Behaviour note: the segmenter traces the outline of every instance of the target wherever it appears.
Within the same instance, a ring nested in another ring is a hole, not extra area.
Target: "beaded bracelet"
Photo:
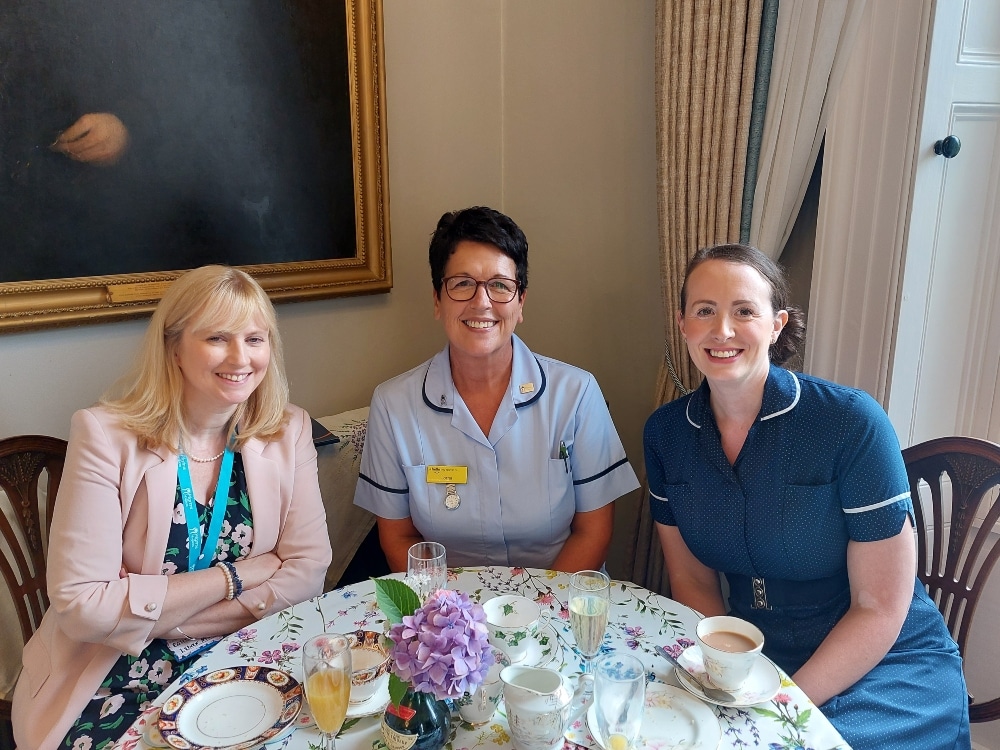
[[[234,582],[228,565],[224,562],[220,562],[215,565],[225,575],[227,586],[227,591],[225,597],[226,600],[231,600],[235,597],[234,590]]]
[[[231,598],[239,597],[243,592],[243,584],[241,579],[239,576],[235,566],[232,562],[222,561],[219,563],[224,566],[229,575],[232,588],[232,594]]]

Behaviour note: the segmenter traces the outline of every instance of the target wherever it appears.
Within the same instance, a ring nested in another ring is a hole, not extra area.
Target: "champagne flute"
[[[444,545],[436,542],[423,541],[413,544],[408,551],[407,583],[413,588],[421,602],[426,602],[430,595],[439,589],[447,588],[447,572],[446,551]]]
[[[629,750],[635,743],[641,726],[644,704],[646,679],[645,666],[639,659],[629,654],[612,653],[600,658],[595,665],[595,710],[601,745],[608,750]]]
[[[603,640],[608,620],[610,592],[610,578],[601,571],[585,570],[573,574],[570,580],[569,613],[570,623],[578,648],[583,658],[582,670],[584,675],[592,674],[592,661],[599,651]]]
[[[324,633],[309,639],[303,647],[303,669],[305,680],[305,691],[312,715],[322,735],[322,750],[335,750],[336,745],[335,738],[344,723],[350,698],[352,667],[350,642],[345,635],[337,633]]]

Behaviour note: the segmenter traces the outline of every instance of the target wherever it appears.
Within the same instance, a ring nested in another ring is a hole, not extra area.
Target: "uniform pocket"
[[[576,511],[575,496],[572,473],[567,471],[566,463],[562,458],[549,459],[547,467],[548,479],[548,498],[553,535],[557,536],[564,530],[568,530]]]
[[[842,569],[846,546],[849,538],[839,496],[839,482],[822,484],[785,485],[781,490],[780,515],[775,521],[780,533],[781,544],[788,563],[800,572],[801,577],[829,577]]]

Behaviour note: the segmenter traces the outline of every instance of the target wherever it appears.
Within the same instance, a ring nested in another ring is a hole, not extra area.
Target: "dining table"
[[[682,604],[630,582],[613,579],[607,628],[600,652],[625,652],[640,658],[647,670],[646,707],[642,725],[643,745],[654,750],[699,748],[789,750],[849,750],[849,746],[823,714],[787,675],[761,656],[759,692],[727,706],[696,697],[698,682],[679,674],[658,651],[659,646],[679,657],[692,675],[701,669],[694,632],[701,615]],[[224,638],[203,653],[135,721],[114,746],[120,750],[140,750],[165,745],[156,728],[161,706],[187,683],[217,672],[254,666],[280,670],[302,681],[302,644],[320,632],[386,631],[388,625],[376,602],[374,578],[333,590],[264,618]],[[471,599],[482,603],[498,595],[515,594],[533,599],[551,614],[535,634],[523,663],[556,670],[577,686],[587,662],[576,647],[568,611],[570,575],[559,571],[517,567],[483,566],[449,569],[447,588],[467,593]],[[506,750],[514,747],[502,698],[492,719],[476,727],[466,723],[454,712],[449,750]],[[387,693],[382,700],[349,713],[337,740],[337,750],[387,750],[380,731]],[[320,746],[320,734],[310,720],[307,702],[290,727],[264,746],[267,750],[307,750]],[[602,747],[594,738],[592,709],[575,712],[565,734],[565,750]],[[687,738],[672,739],[671,726],[677,722]]]

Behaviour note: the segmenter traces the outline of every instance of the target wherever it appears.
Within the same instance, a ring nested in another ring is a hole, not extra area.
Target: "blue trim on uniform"
[[[528,400],[523,402],[514,404],[515,410],[533,404],[542,394],[546,390],[547,380],[545,373],[537,356],[532,355],[538,365],[541,379],[541,384],[535,396]]]
[[[574,481],[572,485],[576,486],[589,483],[602,477],[619,467],[628,462],[627,457],[623,457],[622,459],[601,472],[586,478]]]
[[[429,363],[425,372],[422,384],[421,391],[422,398],[425,404],[433,410],[442,413],[449,414],[453,414],[453,408],[438,406],[434,405],[428,398],[426,392],[426,382],[428,374],[430,370],[430,365],[433,360]]]
[[[382,485],[374,481],[363,473],[359,473],[359,478],[362,479],[378,489],[387,492],[397,494],[408,494],[410,489],[393,489]]]
[[[516,410],[530,405],[536,402],[546,390],[547,384],[547,378],[540,362],[536,356],[532,355],[538,367],[541,383],[539,388],[535,395],[526,401],[513,403]],[[424,375],[421,392],[423,402],[434,411],[447,414],[453,414],[453,408],[438,406],[432,403],[427,395],[426,388],[426,383],[432,360],[428,365]]]

